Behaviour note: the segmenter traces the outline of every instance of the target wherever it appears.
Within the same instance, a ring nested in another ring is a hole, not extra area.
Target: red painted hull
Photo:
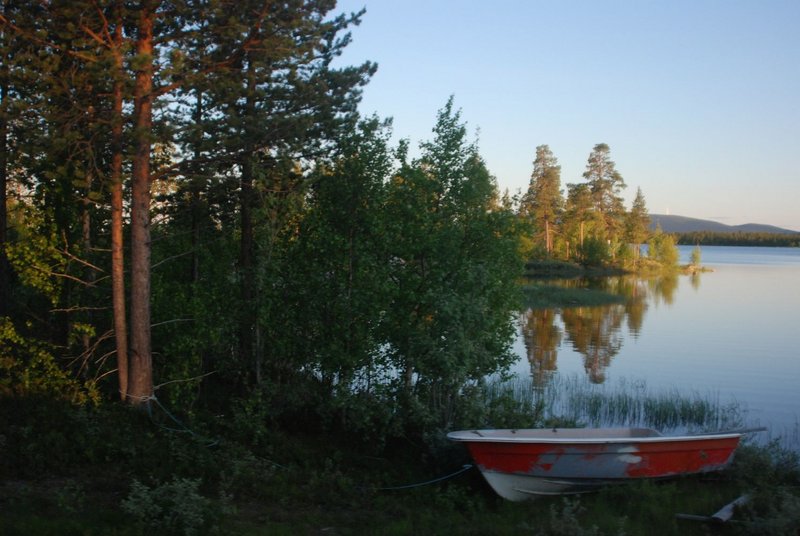
[[[736,432],[693,436],[665,437],[650,429],[626,429],[566,429],[461,431],[448,434],[449,439],[465,443],[476,464],[488,482],[499,495],[511,500],[523,500],[535,495],[578,493],[591,490],[603,485],[641,478],[659,478],[721,470],[730,464],[742,434]]]

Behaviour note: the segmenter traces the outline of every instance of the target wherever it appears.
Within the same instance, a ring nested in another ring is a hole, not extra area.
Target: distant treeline
[[[800,233],[788,234],[781,234],[762,232],[723,232],[697,231],[696,232],[674,233],[678,245],[692,245],[696,244],[703,245],[748,246],[775,247],[800,247]]]

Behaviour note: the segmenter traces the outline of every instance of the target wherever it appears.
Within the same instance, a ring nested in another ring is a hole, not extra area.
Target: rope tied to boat
[[[425,486],[443,481],[457,476],[467,471],[474,466],[471,464],[464,464],[462,468],[455,472],[429,481],[418,483],[399,486],[374,488],[379,491],[387,491],[408,489]]]

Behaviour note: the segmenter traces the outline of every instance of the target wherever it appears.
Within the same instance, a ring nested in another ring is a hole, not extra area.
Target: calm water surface
[[[521,357],[513,371],[520,376],[532,376],[540,382],[555,375],[581,375],[598,384],[611,385],[619,381],[644,381],[650,390],[671,389],[717,397],[723,402],[734,401],[747,410],[747,425],[767,425],[775,435],[796,432],[800,415],[800,248],[702,247],[702,264],[715,271],[694,276],[682,275],[667,279],[646,281],[633,278],[612,278],[589,283],[622,292],[631,298],[626,305],[524,311],[514,351]],[[682,262],[687,263],[693,247],[681,247]]]

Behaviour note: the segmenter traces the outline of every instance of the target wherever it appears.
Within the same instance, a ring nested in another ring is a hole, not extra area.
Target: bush
[[[800,497],[785,488],[780,488],[766,496],[758,497],[750,509],[748,518],[741,523],[739,532],[743,534],[767,536],[781,534],[797,534],[798,526],[800,519]]]
[[[201,495],[199,491],[200,479],[175,478],[171,483],[157,484],[151,488],[137,480],[133,481],[130,492],[120,505],[124,511],[135,519],[137,524],[144,530],[160,534],[169,534],[189,536],[200,533],[204,533],[216,528],[224,509],[216,507],[211,500]]]
[[[792,534],[796,529],[800,520],[800,497],[798,493],[798,484],[800,480],[800,454],[782,446],[776,438],[764,446],[745,445],[739,448],[734,462],[733,469],[740,488],[748,490],[752,498],[744,508],[744,517],[738,533],[763,535],[780,534]]]
[[[693,266],[699,266],[701,262],[701,250],[698,244],[692,251],[690,259],[690,264]]]
[[[679,252],[676,246],[675,241],[672,235],[664,233],[658,228],[648,243],[648,256],[661,264],[664,268],[676,268],[679,260]]]
[[[611,260],[611,252],[608,243],[602,239],[594,238],[587,238],[579,249],[580,263],[585,266],[603,266]]]

